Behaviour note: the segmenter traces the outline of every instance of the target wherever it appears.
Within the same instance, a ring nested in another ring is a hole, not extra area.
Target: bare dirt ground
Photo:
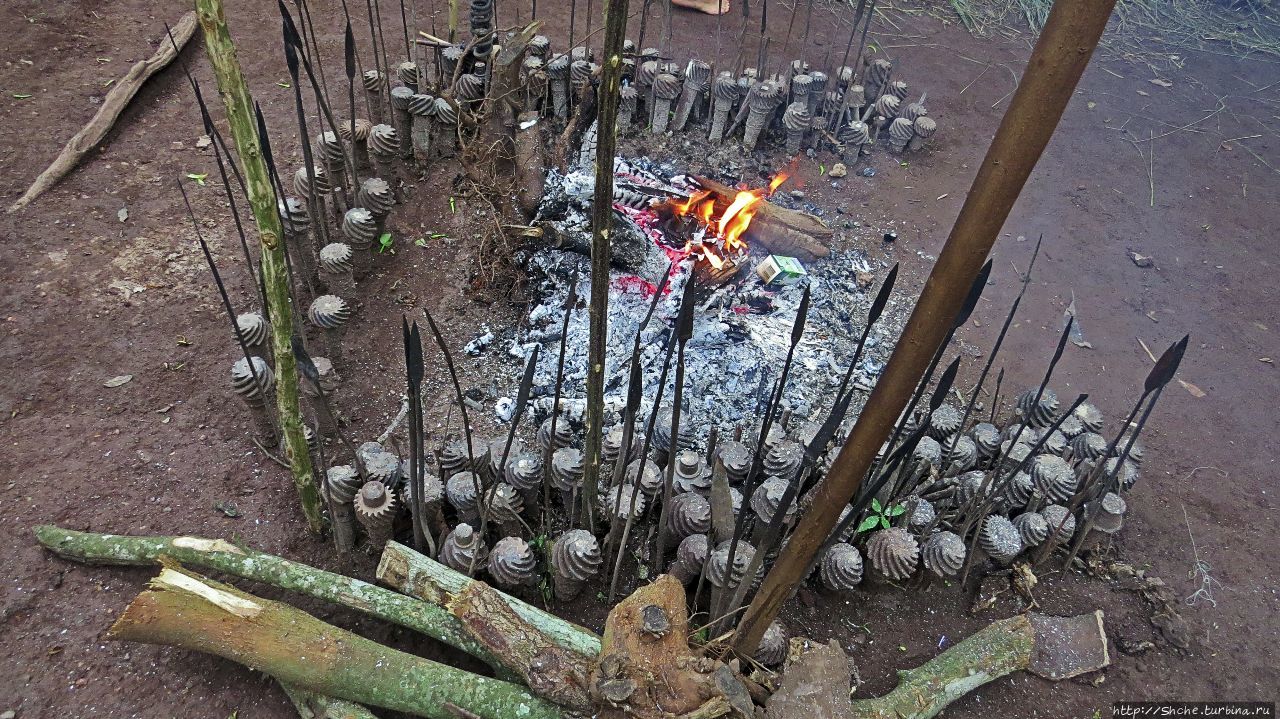
[[[1275,436],[1279,316],[1276,293],[1280,95],[1275,64],[1180,49],[1180,68],[1157,71],[1133,60],[1096,57],[997,245],[994,283],[962,340],[969,347],[989,347],[1030,249],[1040,232],[1046,243],[1028,299],[1003,353],[1007,388],[1036,383],[1073,294],[1090,349],[1070,347],[1055,384],[1061,396],[1086,390],[1112,419],[1124,412],[1151,363],[1142,342],[1156,352],[1188,331],[1193,340],[1182,370],[1151,422],[1144,474],[1115,554],[1167,581],[1182,598],[1201,588],[1197,558],[1216,582],[1210,600],[1181,607],[1193,627],[1193,649],[1183,654],[1162,643],[1137,657],[1114,651],[1114,666],[1085,680],[1055,685],[1024,675],[998,681],[955,704],[947,716],[1106,717],[1118,699],[1276,699],[1277,563],[1272,545],[1275,463],[1266,450]],[[0,708],[22,717],[289,717],[294,713],[272,681],[223,660],[171,650],[104,641],[102,634],[151,573],[85,568],[50,559],[33,544],[30,528],[44,522],[97,531],[228,536],[319,566],[370,575],[372,559],[345,566],[303,529],[288,476],[245,441],[249,420],[226,383],[233,345],[172,183],[177,176],[211,173],[192,197],[241,307],[252,305],[252,288],[234,265],[237,250],[211,156],[196,149],[199,115],[176,67],[147,84],[101,148],[57,188],[20,213],[0,216],[4,383],[0,384],[0,542],[4,582],[0,590]],[[875,178],[851,175],[836,188],[818,170],[833,159],[801,160],[797,182],[820,207],[849,212],[839,241],[901,263],[917,288],[939,250],[1029,53],[1024,42],[975,40],[938,8],[919,14],[886,9],[871,38],[914,88],[925,89],[941,128],[930,151],[902,165],[883,152],[874,156]],[[493,292],[489,267],[477,263],[474,233],[485,208],[450,188],[453,170],[438,167],[397,220],[397,255],[383,260],[346,341],[353,364],[338,398],[356,437],[374,438],[399,408],[399,314],[426,305],[447,325],[455,352],[485,323],[505,327],[521,315],[521,291]],[[8,29],[0,70],[0,199],[7,207],[96,109],[110,81],[153,49],[185,4],[13,1],[0,8],[0,26]],[[892,687],[895,669],[919,664],[999,614],[966,615],[971,596],[943,586],[923,595],[881,590],[849,603],[803,594],[784,619],[794,631],[850,646],[871,695]],[[292,115],[274,8],[232,1],[228,13],[252,89],[264,105],[284,167],[300,162]],[[1130,593],[1098,580],[1056,574],[1043,577],[1037,596],[1050,613],[1076,613],[1103,607],[1113,642],[1155,639],[1146,607]],[[357,632],[435,657],[439,647],[329,607],[301,601],[303,607]],[[708,57],[716,19],[680,12],[671,46]],[[818,63],[848,11],[818,5],[808,59]],[[512,368],[464,361],[468,387],[507,386]],[[322,0],[314,8],[332,59],[340,42],[339,4]],[[586,597],[564,614],[596,626],[604,609]],[[212,97],[213,81],[197,46],[182,55]],[[771,34],[786,34],[786,7],[770,11]],[[736,22],[721,24],[726,57],[736,45]],[[419,249],[409,241],[430,231],[450,236]],[[567,9],[557,7],[550,27],[562,38]],[[234,501],[242,516],[230,519],[213,506]],[[515,22],[516,3],[501,3],[503,24]],[[444,389],[439,367],[433,367],[429,392]],[[428,3],[418,2],[419,27],[428,28]],[[126,373],[133,381],[112,389],[102,383]],[[900,234],[893,245],[878,240],[887,227]],[[1134,264],[1130,251],[1152,258],[1148,268]]]

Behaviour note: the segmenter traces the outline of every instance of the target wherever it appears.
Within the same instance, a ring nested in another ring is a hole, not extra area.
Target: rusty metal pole
[[[837,522],[841,511],[856,494],[877,450],[885,440],[954,319],[970,287],[1031,172],[1050,139],[1110,17],[1116,0],[1058,0],[1054,5],[1020,82],[946,243],[888,363],[825,481],[819,487],[810,511],[802,518],[745,614],[733,639],[733,649],[748,657],[810,566],[813,558]]]

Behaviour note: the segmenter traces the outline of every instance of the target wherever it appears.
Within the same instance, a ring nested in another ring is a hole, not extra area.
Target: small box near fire
[[[777,255],[770,255],[757,266],[756,271],[765,284],[788,285],[794,284],[804,277],[807,273],[802,264],[796,258]]]

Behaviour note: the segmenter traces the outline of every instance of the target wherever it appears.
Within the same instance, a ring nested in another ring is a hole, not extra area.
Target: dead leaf
[[[1148,80],[1151,84],[1165,88],[1173,87],[1173,82],[1160,78]]]
[[[104,382],[104,387],[113,388],[121,386],[129,382],[133,379],[133,375],[120,375],[112,378]]]
[[[1093,109],[1096,107],[1097,103],[1093,101],[1088,101],[1087,104],[1087,108],[1089,109]]]
[[[197,149],[203,149],[207,147],[211,144],[211,138],[207,135],[201,135],[197,140],[195,144]]]
[[[129,214],[127,208],[123,207],[118,210],[117,215],[119,221],[123,223],[128,220]]]
[[[1274,364],[1273,358],[1269,357],[1261,357],[1258,361],[1263,362],[1269,364]]]
[[[1202,398],[1206,396],[1206,393],[1194,384],[1178,379],[1179,384],[1185,388],[1191,395],[1197,398]]]
[[[1138,95],[1146,97],[1150,94],[1146,92],[1141,90],[1136,91]]]

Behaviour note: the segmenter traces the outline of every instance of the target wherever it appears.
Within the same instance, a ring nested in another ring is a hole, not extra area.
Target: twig
[[[261,443],[256,437],[251,437],[252,442],[257,446],[260,451],[270,459],[286,469],[291,469],[290,465],[281,458],[274,454],[265,447]]]

